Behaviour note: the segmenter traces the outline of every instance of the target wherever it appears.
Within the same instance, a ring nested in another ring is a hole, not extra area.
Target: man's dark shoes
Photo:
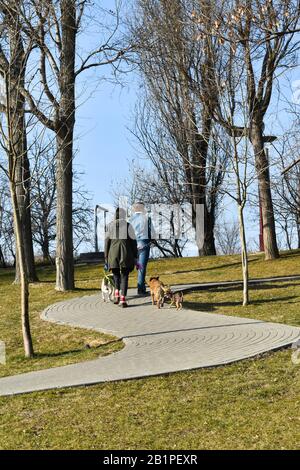
[[[137,295],[144,296],[145,296],[147,292],[145,291],[147,290],[142,289],[138,289],[137,291]]]

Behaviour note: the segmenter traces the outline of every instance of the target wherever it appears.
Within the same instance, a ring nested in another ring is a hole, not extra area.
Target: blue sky
[[[75,165],[79,165],[80,169],[84,170],[84,182],[88,191],[92,192],[94,204],[112,203],[112,197],[110,193],[112,180],[119,181],[125,178],[128,173],[128,160],[132,159],[135,152],[131,143],[132,139],[129,129],[136,99],[136,87],[135,76],[130,74],[131,84],[126,84],[122,86],[103,80],[98,84],[95,90],[95,84],[89,85],[84,95],[85,102],[82,95],[79,99],[79,103],[84,101],[78,108],[76,122],[76,132],[78,153],[75,158]],[[109,77],[110,71],[107,67],[105,71]],[[126,80],[129,81],[129,76],[125,76]],[[82,87],[81,83],[78,88]]]
[[[127,129],[130,125],[130,120],[135,104],[137,87],[135,77],[133,73],[119,75],[122,85],[113,84],[112,66],[105,66],[86,72],[80,76],[77,83],[77,91],[79,107],[77,111],[76,130],[78,154],[76,155],[75,162],[85,173],[84,180],[87,190],[91,192],[94,204],[112,203],[112,197],[110,193],[112,180],[120,181],[128,175],[128,162],[134,157],[134,149],[129,142],[130,133]],[[107,33],[101,38],[98,33],[96,20],[89,24],[80,40],[79,47],[88,52],[100,42],[107,39]],[[97,5],[112,11],[116,11],[115,5],[121,0],[102,0],[96,3],[97,10]],[[128,0],[123,2],[123,16],[130,3]],[[105,18],[111,18],[106,13]]]
[[[130,118],[132,114],[136,97],[135,85],[122,88],[103,81],[98,90],[78,109],[77,116],[76,134],[78,139],[76,145],[79,150],[74,162],[85,171],[84,181],[87,189],[93,193],[93,203],[108,203],[112,201],[110,192],[112,180],[122,180],[128,173],[128,162],[134,155],[134,150],[129,141],[130,133],[127,129],[130,124]]]

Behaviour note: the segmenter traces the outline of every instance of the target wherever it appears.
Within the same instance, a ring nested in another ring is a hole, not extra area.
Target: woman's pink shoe
[[[122,308],[127,308],[128,306],[127,302],[126,304],[126,300],[125,296],[121,295],[119,306]]]
[[[117,289],[115,292],[115,297],[114,304],[117,305],[120,303],[120,297],[119,292]]]

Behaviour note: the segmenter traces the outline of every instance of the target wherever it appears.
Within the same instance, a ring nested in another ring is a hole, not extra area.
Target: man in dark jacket
[[[105,261],[107,268],[111,270],[114,276],[115,292],[115,304],[119,304],[123,308],[127,307],[126,298],[128,287],[128,280],[129,274],[134,268],[137,263],[138,253],[137,248],[137,244],[133,227],[126,221],[126,211],[121,208],[116,209],[115,219],[109,224],[105,242]]]

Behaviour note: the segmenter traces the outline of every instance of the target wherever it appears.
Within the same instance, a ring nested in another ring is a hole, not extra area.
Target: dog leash
[[[108,274],[106,270],[104,270],[104,279],[110,284],[114,287],[114,282],[113,278],[111,274]]]

